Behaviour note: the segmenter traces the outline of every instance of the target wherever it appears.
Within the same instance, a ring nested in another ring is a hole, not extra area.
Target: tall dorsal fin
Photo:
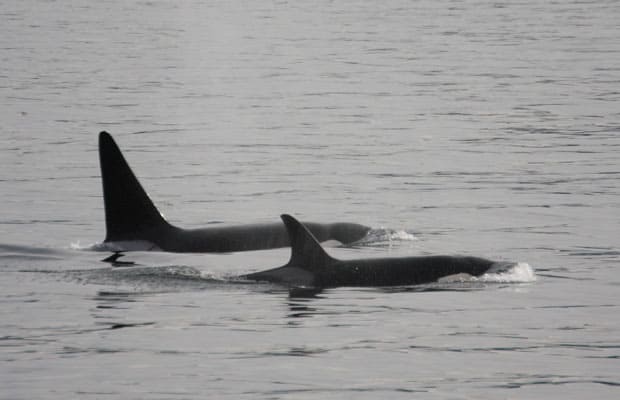
[[[109,132],[102,131],[99,135],[99,151],[103,190],[107,232],[105,241],[133,240],[148,239],[142,235],[145,231],[163,226],[169,226],[157,209],[135,176]]]
[[[308,228],[293,217],[284,213],[281,217],[288,231],[291,248],[291,257],[287,266],[299,267],[312,272],[319,271],[337,260],[328,255],[317,240],[308,229]]]

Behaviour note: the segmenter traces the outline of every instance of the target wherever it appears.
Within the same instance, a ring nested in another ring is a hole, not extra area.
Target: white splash
[[[142,240],[137,240],[133,241],[124,241],[110,242],[98,243],[87,246],[82,246],[79,242],[70,244],[72,249],[83,250],[106,251],[114,252],[131,251],[158,251],[160,250],[156,245],[151,242]]]
[[[536,281],[536,277],[534,269],[527,263],[523,262],[519,262],[507,270],[495,272],[486,273],[479,277],[473,277],[472,280],[480,282],[501,283],[523,283]]]
[[[390,234],[390,240],[403,241],[412,241],[419,240],[413,234],[403,230],[399,230],[397,231],[392,231]]]
[[[419,240],[413,234],[404,230],[395,230],[384,228],[376,228],[378,229],[373,229],[363,238],[355,243],[355,245],[380,246],[390,245],[394,242],[414,241]]]
[[[71,242],[69,248],[73,250],[86,250],[93,249],[95,245],[88,245],[86,246],[81,244],[80,241],[76,241],[78,242]]]
[[[438,279],[438,283],[447,284],[472,282],[493,283],[523,283],[532,282],[536,280],[534,269],[527,263],[520,262],[512,265],[508,268],[503,264],[499,264],[496,272],[492,272],[486,273],[478,277],[476,277],[466,273],[462,273],[446,276]]]

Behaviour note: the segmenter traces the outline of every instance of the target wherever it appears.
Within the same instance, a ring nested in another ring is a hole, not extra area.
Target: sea
[[[0,399],[620,399],[620,2],[615,0],[517,1],[451,0],[229,1],[9,0],[0,4]],[[284,265],[290,256],[290,248],[219,254],[180,254],[151,251],[125,252],[121,263],[101,262],[112,253],[102,245],[106,233],[97,143],[98,132],[110,131],[153,201],[171,223],[186,228],[276,222],[283,213],[314,222],[348,221],[373,227],[368,237],[355,245],[324,244],[330,255],[342,259],[428,255],[469,255],[516,263],[510,271],[413,286],[293,290],[273,284],[239,282],[238,275]]]

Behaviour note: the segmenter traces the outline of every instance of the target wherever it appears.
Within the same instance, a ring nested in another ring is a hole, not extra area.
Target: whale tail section
[[[160,231],[171,226],[159,212],[134,174],[111,135],[103,130],[99,135],[99,151],[105,211],[106,231],[105,242],[133,240],[149,240],[149,232]]]

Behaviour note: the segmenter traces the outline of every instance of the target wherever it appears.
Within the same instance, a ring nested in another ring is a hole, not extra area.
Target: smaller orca
[[[416,285],[434,282],[443,277],[459,274],[478,276],[490,271],[504,270],[513,265],[509,263],[500,263],[477,257],[455,256],[427,256],[346,260],[339,260],[328,255],[310,231],[301,223],[291,216],[284,213],[281,217],[288,231],[292,249],[290,260],[285,266],[242,276],[241,279],[270,282],[295,287],[307,287],[324,288],[346,286],[364,287]]]
[[[289,246],[287,231],[282,223],[249,224],[232,226],[215,226],[206,228],[184,229],[173,225],[164,219],[134,174],[114,140],[109,133],[102,131],[99,135],[99,151],[105,213],[106,231],[105,243],[113,243],[124,251],[130,251],[137,243],[148,249],[156,248],[167,252],[229,252],[268,249]],[[325,224],[311,222],[306,224],[321,241],[336,240],[344,244],[349,244],[364,238],[371,229],[366,226],[354,223],[338,222]]]

